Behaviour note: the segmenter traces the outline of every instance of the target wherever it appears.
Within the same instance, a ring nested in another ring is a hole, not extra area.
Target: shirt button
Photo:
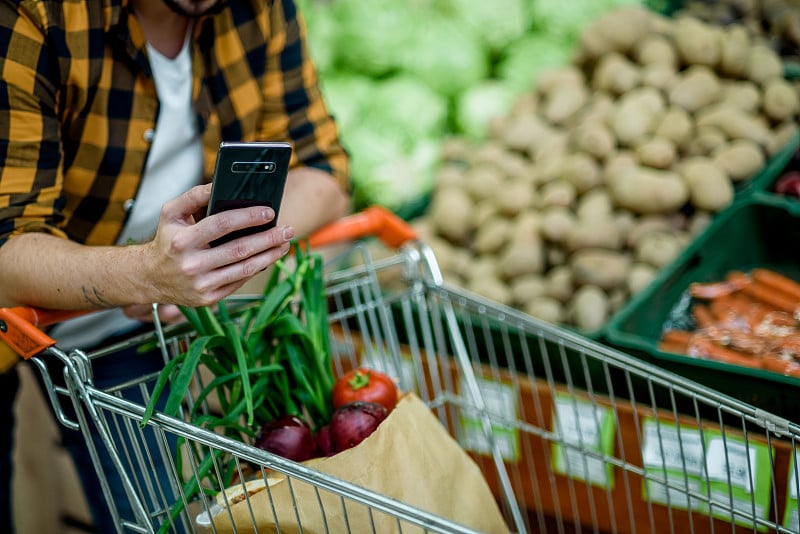
[[[151,143],[154,138],[155,133],[153,129],[147,129],[146,131],[145,129],[143,136],[144,140]]]
[[[135,199],[129,199],[123,202],[123,208],[126,212],[130,212],[133,208],[135,203]]]

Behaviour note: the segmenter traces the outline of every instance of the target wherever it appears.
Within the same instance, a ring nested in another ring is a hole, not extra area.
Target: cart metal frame
[[[406,225],[387,212],[370,208],[314,235],[311,246],[376,235],[385,246],[363,239],[329,262],[326,276],[334,367],[337,373],[360,364],[376,366],[393,375],[403,389],[416,392],[482,469],[512,532],[799,532],[798,425],[554,325],[444,283],[433,252]],[[215,532],[214,514],[225,509],[213,498],[189,499],[185,484],[199,476],[198,465],[210,461],[218,484],[224,484],[222,457],[232,458],[240,480],[280,473],[294,485],[313,486],[322,518],[331,513],[329,496],[335,496],[336,513],[347,517],[354,509],[366,510],[376,533],[387,519],[395,532],[472,532],[464,526],[364,488],[157,412],[144,429],[139,426],[157,372],[102,388],[94,384],[93,365],[124,347],[120,344],[92,353],[62,350],[41,328],[64,318],[64,314],[20,308],[0,310],[0,337],[37,366],[46,383],[59,423],[85,433],[120,532]],[[155,324],[153,331],[123,343],[127,347],[156,342],[165,361],[181,350],[193,334],[184,327]],[[134,513],[122,515],[111,497],[109,478],[97,459],[97,446],[109,451]],[[267,531],[303,531],[299,513],[293,529],[282,530],[275,510],[276,525]],[[227,299],[234,310],[253,301],[253,296]],[[63,384],[52,379],[53,362],[62,369]],[[136,391],[143,401],[130,401],[129,391]],[[179,473],[176,454],[183,459]]]

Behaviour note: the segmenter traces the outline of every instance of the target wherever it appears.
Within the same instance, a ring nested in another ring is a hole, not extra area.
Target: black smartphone
[[[275,218],[267,224],[235,231],[210,243],[213,247],[236,238],[265,230],[275,226],[278,216],[289,168],[292,151],[291,144],[284,142],[222,142],[219,147],[213,179],[211,195],[207,211],[209,215],[232,209],[255,206],[269,206],[275,211]]]

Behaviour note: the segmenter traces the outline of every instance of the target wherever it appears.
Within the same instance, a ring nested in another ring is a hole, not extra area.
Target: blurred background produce
[[[506,114],[515,98],[529,90],[539,71],[569,62],[582,26],[615,6],[639,3],[635,0],[499,0],[484,2],[477,0],[371,0],[365,3],[354,0],[299,0],[309,29],[310,51],[317,64],[323,91],[333,113],[338,119],[343,142],[352,155],[352,172],[357,208],[379,203],[408,218],[423,211],[435,182],[434,174],[441,161],[441,142],[450,135],[461,135],[475,140],[484,138],[490,117]]]
[[[309,28],[311,53],[317,61],[323,90],[351,156],[356,208],[380,203],[414,222],[424,240],[433,246],[447,281],[551,322],[573,326],[593,336],[706,226],[796,133],[800,100],[795,83],[784,78],[784,63],[778,51],[749,27],[727,20],[706,23],[692,16],[671,17],[660,14],[693,9],[682,2],[615,0],[600,1],[506,0],[490,3],[473,0],[377,0],[356,5],[355,0],[301,0]],[[730,9],[756,17],[748,2],[730,0]]]

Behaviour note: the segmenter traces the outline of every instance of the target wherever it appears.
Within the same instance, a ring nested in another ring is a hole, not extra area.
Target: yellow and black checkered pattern
[[[143,172],[158,111],[157,93],[147,59],[144,34],[127,0],[33,0],[0,3],[0,245],[16,232],[45,231],[91,245],[113,245],[126,219],[125,200],[135,198]],[[193,102],[204,145],[206,176],[211,176],[218,146],[221,140],[285,140],[294,145],[293,165],[313,166],[328,171],[347,189],[348,157],[339,142],[337,129],[320,95],[316,71],[306,49],[304,23],[292,0],[239,0],[226,2],[226,7],[195,22],[192,39]]]

